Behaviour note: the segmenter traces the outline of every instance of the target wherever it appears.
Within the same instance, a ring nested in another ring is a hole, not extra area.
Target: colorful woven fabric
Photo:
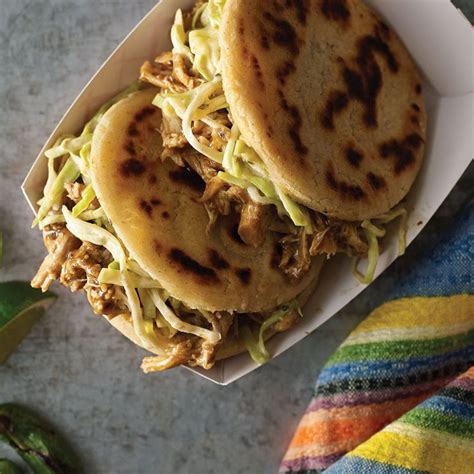
[[[281,472],[318,472],[332,466],[327,472],[354,473],[433,472],[458,474],[464,472],[474,473],[474,452],[473,371],[467,373],[460,383],[467,388],[455,399],[438,391],[474,364],[474,290],[472,280],[474,265],[474,206],[470,206],[447,238],[405,275],[401,276],[400,283],[392,288],[385,288],[384,296],[388,302],[378,307],[349,336],[329,360],[317,380],[313,398],[299,425],[282,463]],[[439,456],[432,455],[440,444]],[[450,386],[447,393],[455,393]],[[437,392],[438,396],[429,398]]]
[[[442,390],[388,426],[333,465],[325,472],[329,474],[374,472],[375,473],[400,473],[427,472],[449,474],[472,474],[474,470],[474,366]]]

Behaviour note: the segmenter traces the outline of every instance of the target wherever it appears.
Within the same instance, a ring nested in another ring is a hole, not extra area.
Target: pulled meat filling
[[[276,212],[268,210],[272,207],[253,202],[246,191],[239,187],[226,183],[217,177],[217,173],[222,170],[221,165],[196,152],[188,143],[183,133],[180,118],[164,116],[160,130],[163,140],[164,149],[162,153],[162,159],[171,159],[180,166],[186,166],[194,170],[202,179],[206,186],[201,199],[209,216],[208,233],[220,217],[235,212],[240,216],[238,231],[241,241],[256,248],[263,243],[267,230],[281,233],[280,243],[282,251],[279,267],[291,280],[296,281],[302,278],[310,268],[312,256],[320,255],[331,256],[340,252],[353,256],[365,256],[369,247],[361,231],[359,222],[345,222],[330,219],[314,211],[309,211],[313,228],[313,234],[307,234],[303,228],[297,228],[284,217],[276,216]],[[191,64],[185,56],[176,53],[166,52],[156,58],[154,64],[147,62],[141,68],[141,80],[159,87],[162,91],[177,92],[184,92],[199,86],[203,81],[191,70]],[[224,151],[229,138],[232,122],[226,108],[213,113],[207,117],[206,122],[196,121],[193,126],[193,132],[199,142],[220,152]],[[192,13],[185,17],[185,23],[190,21]]]
[[[254,247],[258,247],[264,242],[270,217],[270,213],[268,206],[264,206],[250,202],[246,202],[242,207],[241,215],[238,230],[239,235],[245,243]]]
[[[81,241],[71,234],[64,224],[56,224],[45,227],[43,234],[43,238],[48,254],[43,261],[36,275],[32,280],[31,285],[35,288],[40,288],[43,292],[47,291],[52,283],[59,278],[63,266],[67,259],[70,252],[76,249],[81,245]]]
[[[120,315],[131,321],[126,295],[122,286],[102,283],[98,280],[101,270],[107,267],[113,260],[112,256],[106,248],[87,242],[83,242],[72,235],[64,223],[47,225],[43,231],[44,241],[48,253],[31,283],[33,287],[47,291],[52,283],[57,280],[73,292],[85,290],[89,303],[95,313],[111,318]],[[178,332],[164,337],[155,323],[153,327],[155,335],[166,352],[166,356],[148,357],[144,359],[143,368],[147,372],[166,369],[182,364],[202,367],[208,369],[214,365],[219,345],[210,343],[203,339],[193,335]],[[187,309],[182,303],[177,302],[175,310],[183,321],[203,327],[211,328],[221,335],[221,341],[225,339],[236,317],[228,312],[202,313]],[[78,182],[66,184],[63,196],[63,204],[78,203],[86,186]],[[93,203],[90,207],[98,207]]]
[[[146,61],[142,66],[140,70],[140,79],[163,89],[175,93],[184,92],[199,85],[199,79],[196,77],[192,77],[186,67],[184,59],[181,55],[168,52],[164,52],[155,59],[155,64]]]
[[[120,314],[128,312],[128,308],[126,304],[126,297],[123,290],[120,286],[108,284],[99,283],[98,279],[101,269],[108,266],[112,261],[112,257],[108,250],[88,242],[84,242],[78,249],[71,252],[65,262],[62,269],[60,277],[60,281],[64,286],[69,288],[73,292],[84,289],[86,292],[88,300],[96,314],[104,315],[111,318]]]

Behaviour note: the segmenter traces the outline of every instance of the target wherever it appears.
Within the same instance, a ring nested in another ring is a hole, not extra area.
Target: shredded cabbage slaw
[[[269,361],[271,357],[265,346],[265,332],[272,326],[279,321],[291,311],[296,310],[302,318],[303,315],[298,300],[296,299],[289,303],[280,307],[275,311],[262,324],[259,329],[258,334],[254,334],[251,330],[249,326],[245,325],[240,328],[241,336],[243,342],[245,346],[252,358],[257,364],[261,365]]]
[[[364,220],[361,225],[365,232],[369,247],[367,259],[367,267],[365,275],[357,269],[360,259],[359,257],[354,257],[352,263],[352,271],[354,276],[363,284],[368,284],[373,281],[379,257],[379,246],[378,239],[385,235],[386,230],[377,226],[384,225],[400,217],[398,256],[405,254],[406,244],[407,222],[407,211],[403,206],[399,206],[390,211],[370,220]]]
[[[170,339],[178,332],[195,335],[212,344],[218,343],[222,337],[220,333],[212,329],[208,329],[185,322],[177,314],[178,307],[181,303],[173,298],[163,289],[158,281],[154,279],[134,260],[130,258],[125,248],[116,235],[103,209],[88,209],[96,197],[91,183],[89,158],[93,133],[102,115],[114,104],[140,87],[135,83],[125,91],[104,105],[85,126],[83,132],[77,137],[70,135],[60,137],[50,149],[45,152],[48,163],[48,176],[43,193],[43,197],[39,202],[40,207],[32,226],[38,225],[41,230],[50,224],[64,223],[70,232],[79,239],[106,248],[111,254],[114,260],[107,268],[102,268],[98,277],[99,283],[118,285],[124,288],[134,330],[142,345],[147,349],[165,358],[169,355],[159,342],[164,338]],[[70,210],[64,205],[60,207],[65,184],[75,182],[80,178],[85,185],[78,203]],[[279,309],[262,324],[262,333],[281,317]],[[170,105],[184,115],[185,111],[180,105],[181,97],[176,102],[170,101]],[[219,102],[214,100],[208,107],[208,111],[226,105],[223,101]],[[258,351],[268,356],[262,338],[258,344]],[[201,100],[198,94],[189,94],[183,101]],[[255,361],[263,361],[262,357],[256,357],[253,348],[250,352]],[[63,163],[58,173],[56,170],[58,159]],[[206,317],[205,311],[191,310],[202,314]]]
[[[292,199],[271,181],[266,167],[255,151],[243,139],[236,125],[232,127],[231,136],[223,152],[218,151],[199,142],[192,132],[193,122],[200,121],[210,124],[210,114],[218,110],[229,108],[222,86],[218,33],[224,6],[226,0],[210,0],[196,11],[192,20],[192,27],[187,33],[184,29],[183,15],[180,9],[176,12],[174,23],[171,30],[171,36],[174,52],[183,54],[191,62],[193,70],[201,76],[203,83],[197,87],[184,93],[159,92],[152,103],[162,109],[163,114],[172,121],[177,118],[181,119],[183,133],[191,146],[201,154],[223,166],[225,172],[218,173],[218,177],[229,184],[235,184],[245,189],[253,188],[249,198],[259,203],[275,205],[280,215],[287,215],[295,225],[305,227],[308,233],[312,232],[311,221],[306,210]]]
[[[161,287],[160,283],[149,276],[136,261],[130,259],[124,247],[116,235],[103,209],[88,209],[96,196],[91,183],[89,158],[93,133],[101,117],[115,103],[139,89],[140,85],[137,81],[123,92],[101,107],[97,113],[85,126],[82,133],[77,137],[70,135],[63,136],[56,141],[53,147],[46,151],[45,155],[48,160],[48,178],[43,191],[43,197],[39,202],[40,207],[32,226],[38,225],[42,229],[50,224],[65,223],[70,232],[79,239],[104,247],[112,254],[114,261],[106,268],[102,269],[98,278],[99,282],[122,286],[126,294],[134,330],[144,347],[163,356],[167,356],[158,343],[161,336],[155,331],[154,326],[165,333],[165,337],[172,338],[177,331],[197,335],[213,343],[219,342],[221,335],[216,331],[199,327],[183,322],[168,305],[169,296]],[[65,184],[75,182],[79,177],[85,185],[79,201],[70,211],[66,206],[59,207],[62,200]],[[62,168],[57,173],[55,163],[62,159]]]
[[[254,202],[264,205],[275,205],[279,215],[287,215],[296,227],[305,227],[305,233],[312,233],[311,219],[306,208],[297,203],[272,182],[266,167],[260,157],[244,140],[236,124],[232,126],[230,136],[223,153],[200,143],[193,133],[192,128],[194,122],[199,121],[209,124],[210,114],[221,109],[227,109],[231,115],[223,89],[220,67],[220,52],[218,34],[222,13],[226,0],[210,0],[195,11],[188,33],[184,29],[182,10],[177,11],[172,29],[173,52],[183,52],[192,64],[193,70],[199,74],[203,81],[201,85],[184,93],[161,92],[155,97],[153,104],[162,109],[163,114],[171,120],[181,119],[183,132],[189,144],[201,154],[221,164],[225,171],[218,172],[217,177],[228,184],[235,185],[247,190],[249,196]],[[367,268],[365,276],[357,268],[360,258],[353,257],[353,274],[361,283],[368,284],[373,280],[379,256],[379,246],[378,239],[384,235],[385,231],[375,226],[386,224],[396,218],[401,217],[399,237],[399,255],[403,255],[405,248],[406,223],[407,213],[402,206],[370,221],[364,221],[361,225],[366,236],[369,247]],[[176,38],[179,30],[179,42]]]

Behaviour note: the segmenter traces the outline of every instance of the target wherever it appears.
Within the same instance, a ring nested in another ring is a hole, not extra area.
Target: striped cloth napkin
[[[471,202],[445,239],[423,257],[391,287],[384,286],[375,298],[384,298],[387,302],[379,306],[353,331],[325,365],[316,383],[313,398],[300,423],[282,462],[280,473],[316,473],[326,469],[328,473],[360,474],[369,473],[407,473],[474,474],[474,289],[472,276],[474,267],[474,206]]]

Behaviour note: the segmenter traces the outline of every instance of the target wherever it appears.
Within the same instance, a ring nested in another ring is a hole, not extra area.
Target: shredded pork
[[[239,235],[245,243],[254,247],[259,247],[265,240],[268,227],[268,222],[270,218],[270,212],[267,205],[265,206],[251,202],[246,202],[242,207],[241,215],[238,230]]]
[[[118,285],[99,283],[98,278],[102,269],[107,268],[113,259],[109,251],[103,247],[87,242],[83,242],[72,235],[64,223],[47,225],[44,230],[44,240],[48,253],[31,283],[35,287],[46,291],[56,279],[73,292],[84,291],[94,312],[112,318],[119,315],[131,321],[127,300],[123,287]],[[153,329],[161,347],[166,351],[166,356],[145,357],[142,368],[147,372],[167,369],[182,364],[211,368],[214,364],[217,351],[221,342],[213,344],[192,334],[161,332],[154,322]],[[235,319],[233,314],[225,312],[199,312],[186,308],[182,303],[176,302],[177,307],[173,309],[183,321],[213,330],[220,334],[222,342],[225,339]],[[80,200],[85,186],[80,183],[67,183],[62,204],[71,206]]]
[[[282,257],[279,266],[291,279],[298,281],[308,270],[311,264],[311,260],[308,245],[308,236],[306,233],[304,228],[300,228],[297,234],[290,234],[282,238],[280,242],[282,249]]]
[[[104,248],[85,241],[81,247],[69,254],[67,259],[64,263],[60,277],[60,282],[74,292],[84,289],[86,292],[88,300],[96,314],[104,315],[111,318],[128,311],[125,294],[122,288],[116,285],[99,283],[98,279],[101,269],[107,267],[112,261],[112,257],[108,250]]]
[[[161,159],[171,159],[180,166],[186,166],[194,170],[203,180],[206,186],[201,199],[209,215],[208,232],[210,232],[220,216],[225,216],[235,212],[240,216],[238,233],[243,242],[256,248],[263,243],[268,229],[281,234],[280,245],[283,250],[279,267],[291,280],[296,281],[302,278],[310,268],[312,257],[319,255],[331,256],[340,252],[353,256],[363,256],[367,254],[368,245],[360,231],[360,222],[342,222],[329,219],[318,213],[310,211],[313,227],[313,234],[307,234],[304,229],[296,229],[285,217],[275,218],[269,210],[269,206],[256,203],[251,200],[246,191],[237,186],[227,184],[217,177],[218,171],[222,170],[220,165],[192,149],[183,133],[180,118],[163,116],[161,131],[164,147]],[[185,92],[198,86],[202,82],[193,71],[190,63],[184,55],[168,52],[156,57],[154,64],[147,62],[142,66],[141,79],[158,87],[163,91],[176,92]],[[218,151],[223,152],[229,139],[232,121],[225,108],[207,116],[206,123],[197,120],[193,126],[193,133],[201,143]],[[185,22],[190,22],[192,14],[185,17]]]
[[[143,358],[142,368],[146,373],[166,370],[172,367],[185,363],[193,367],[197,366],[209,369],[214,365],[218,349],[222,342],[215,344],[210,343],[203,339],[191,335],[176,334],[170,341],[170,351],[164,356],[151,356]],[[213,330],[217,331],[221,336],[221,341],[225,340],[235,320],[235,316],[226,312],[218,312],[212,313],[208,312],[196,317],[199,319],[205,314],[208,322]],[[192,318],[186,318],[186,313],[180,312],[180,317],[190,323],[203,325],[203,322]]]
[[[70,233],[64,224],[55,224],[45,227],[43,234],[43,238],[48,254],[43,261],[37,273],[31,283],[32,287],[39,288],[44,292],[48,290],[50,286],[60,275],[64,264],[68,257],[69,253],[76,249],[81,245],[81,241]]]

